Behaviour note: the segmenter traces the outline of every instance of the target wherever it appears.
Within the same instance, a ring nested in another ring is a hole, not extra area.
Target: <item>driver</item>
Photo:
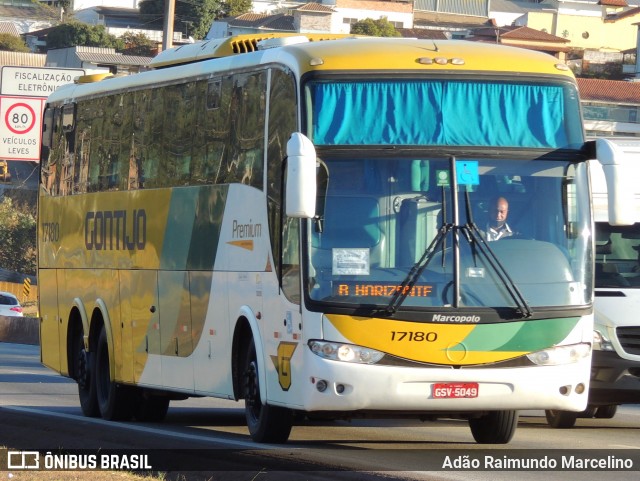
[[[492,204],[489,213],[490,218],[485,230],[485,237],[487,242],[498,240],[507,237],[512,236],[513,232],[507,223],[509,204],[505,197],[498,197]]]

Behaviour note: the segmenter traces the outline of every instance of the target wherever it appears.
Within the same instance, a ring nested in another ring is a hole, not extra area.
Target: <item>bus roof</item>
[[[486,73],[521,75],[545,75],[574,80],[573,74],[567,66],[553,56],[539,52],[516,47],[459,40],[424,40],[412,38],[391,38],[340,36],[314,36],[308,35],[289,36],[289,41],[280,42],[281,46],[268,45],[260,49],[260,42],[253,43],[246,38],[233,37],[198,43],[172,49],[158,55],[151,63],[157,70],[116,78],[109,78],[95,83],[61,87],[49,97],[50,101],[58,101],[85,94],[92,95],[121,88],[132,88],[148,86],[152,82],[169,82],[175,79],[256,65],[279,63],[286,66],[299,75],[312,71],[353,72],[358,71],[381,72]],[[252,45],[248,53],[236,53],[239,39],[245,46]],[[255,41],[256,35],[239,37],[250,37]]]
[[[329,61],[338,63],[338,69],[348,68],[359,69],[392,68],[388,62],[396,58],[400,67],[408,69],[407,61],[417,63],[414,67],[427,65],[451,68],[451,58],[462,58],[464,69],[476,70],[516,71],[536,73],[556,73],[560,70],[569,72],[568,67],[551,55],[517,47],[460,40],[421,40],[413,38],[395,38],[369,37],[333,34],[297,34],[273,33],[263,35],[251,34],[211,40],[170,49],[160,53],[150,63],[150,67],[159,68],[275,48],[289,48],[300,54],[299,58],[303,62],[306,51],[325,63],[313,65],[319,69]],[[436,57],[447,60],[443,65],[435,61]]]

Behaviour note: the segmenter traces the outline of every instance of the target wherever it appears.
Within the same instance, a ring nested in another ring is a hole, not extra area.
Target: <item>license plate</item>
[[[478,383],[435,383],[433,386],[433,398],[474,398],[478,397],[479,389]]]

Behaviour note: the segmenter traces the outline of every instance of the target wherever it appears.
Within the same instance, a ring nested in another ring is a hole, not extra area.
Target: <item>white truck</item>
[[[618,161],[638,164],[637,172],[629,183],[634,192],[634,201],[636,208],[635,224],[629,225],[613,225],[608,217],[607,186],[601,163],[597,161],[591,162],[592,194],[596,234],[595,263],[595,294],[594,298],[595,320],[592,365],[588,405],[584,412],[545,411],[548,424],[556,428],[571,428],[578,418],[613,418],[619,405],[640,403],[640,139],[635,140],[610,138],[598,140],[598,147],[608,149]]]

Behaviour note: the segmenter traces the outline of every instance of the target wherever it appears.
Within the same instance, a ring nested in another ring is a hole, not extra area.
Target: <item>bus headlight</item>
[[[323,358],[332,360],[364,364],[375,364],[384,357],[384,353],[376,350],[356,345],[332,342],[316,340],[310,340],[308,344],[313,353]]]
[[[574,363],[590,355],[591,345],[587,343],[580,343],[571,345],[559,346],[527,354],[527,358],[535,364],[538,365],[560,365]]]

